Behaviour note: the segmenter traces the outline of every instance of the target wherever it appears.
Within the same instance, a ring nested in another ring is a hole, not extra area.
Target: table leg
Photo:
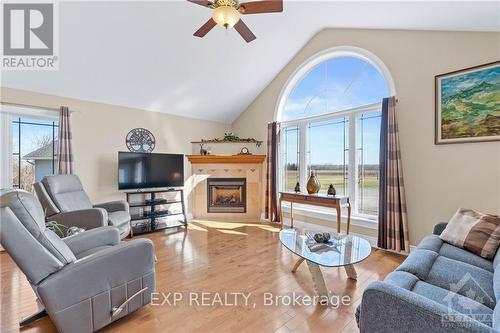
[[[329,294],[320,268],[319,265],[313,263],[307,260],[307,264],[312,277],[313,282],[315,290],[317,294],[320,298],[320,304],[325,305],[329,304],[328,303],[329,298]]]
[[[347,274],[350,279],[357,280],[357,273],[353,265],[346,265],[348,266],[344,266],[345,270]]]
[[[347,219],[347,223],[346,234],[349,234],[350,227],[351,211],[351,205],[349,201],[349,198],[347,198],[347,213],[348,211]]]
[[[290,202],[290,216],[291,224],[291,228],[293,228],[294,222],[294,217],[293,206],[293,202]]]
[[[283,214],[282,203],[282,199],[280,195],[279,204],[279,208],[278,206],[279,210],[280,224],[280,229],[283,229],[284,222],[283,219]]]
[[[341,229],[341,210],[340,203],[337,199],[336,207],[337,217],[337,233],[340,233]]]
[[[295,264],[291,272],[294,273],[296,272],[298,268],[302,263],[302,261],[303,263],[305,259],[301,257],[300,257]]]

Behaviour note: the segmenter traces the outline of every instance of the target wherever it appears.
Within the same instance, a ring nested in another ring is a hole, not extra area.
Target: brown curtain
[[[267,154],[267,162],[266,185],[266,195],[265,218],[270,220],[272,222],[279,222],[278,201],[277,192],[278,156],[279,124],[280,123],[274,122],[268,124]]]
[[[73,163],[72,140],[72,135],[70,123],[70,112],[68,107],[62,106],[60,109],[59,125],[58,140],[58,174],[73,174]]]
[[[379,200],[379,222],[378,247],[399,252],[409,252],[409,242],[407,212],[405,192],[398,131],[398,127],[396,113],[396,101],[395,96],[383,99],[380,142],[380,177]]]

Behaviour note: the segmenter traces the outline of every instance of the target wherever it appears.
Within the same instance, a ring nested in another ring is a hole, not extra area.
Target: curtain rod
[[[40,106],[28,104],[19,103],[7,102],[0,101],[0,104],[3,105],[9,105],[13,106],[29,108],[36,109],[42,109],[55,111],[59,112],[60,110],[59,108],[55,108],[51,107]],[[71,110],[70,110],[71,113],[76,112]]]

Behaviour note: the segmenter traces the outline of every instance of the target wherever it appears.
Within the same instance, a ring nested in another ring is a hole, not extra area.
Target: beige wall
[[[229,131],[230,125],[147,111],[48,95],[6,88],[1,88],[1,100],[5,102],[20,103],[56,108],[64,104],[76,112],[72,114],[72,125],[74,145],[75,168],[91,198],[95,202],[118,199],[125,199],[125,195],[117,191],[117,151],[127,151],[125,144],[125,137],[130,130],[137,127],[142,127],[151,131],[155,136],[157,142],[154,152],[162,152],[191,154],[193,148],[190,142],[203,138],[218,137]],[[191,175],[190,163],[185,161],[185,175],[186,179]]]
[[[439,32],[374,30],[326,29],[314,36],[241,115],[233,124],[233,131],[242,137],[266,138],[266,124],[272,120],[280,92],[286,81],[296,68],[314,54],[325,49],[338,46],[354,46],[368,50],[380,58],[388,68],[394,80],[399,101],[398,106],[399,127],[408,205],[411,244],[417,244],[425,234],[431,233],[434,223],[447,220],[458,207],[469,207],[485,212],[500,214],[500,142],[472,143],[434,146],[434,75],[499,60],[500,56],[500,33]]]

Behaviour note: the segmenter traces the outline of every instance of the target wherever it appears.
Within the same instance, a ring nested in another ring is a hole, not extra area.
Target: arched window
[[[395,94],[393,81],[385,65],[374,55],[364,50],[350,47],[342,47],[324,51],[312,57],[296,70],[283,89],[277,107],[275,117],[281,124],[280,156],[281,165],[280,184],[281,190],[292,191],[298,181],[304,190],[311,171],[315,172],[321,183],[321,192],[325,193],[331,183],[340,195],[349,195],[354,215],[370,218],[376,218],[378,211],[379,155],[381,104],[383,98]]]

